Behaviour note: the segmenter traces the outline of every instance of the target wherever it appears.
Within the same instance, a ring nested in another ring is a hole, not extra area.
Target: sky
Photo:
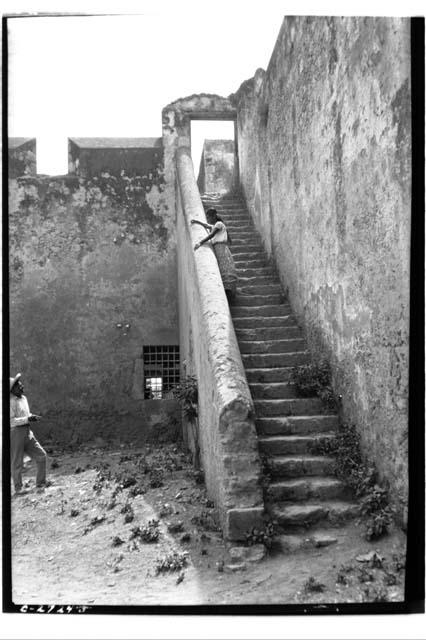
[[[70,17],[21,17],[8,19],[9,57],[9,136],[37,137],[37,173],[59,174],[67,172],[67,137],[161,137],[161,109],[170,102],[190,94],[205,92],[226,96],[233,92],[260,67],[267,67],[284,16],[282,8],[276,6],[268,10],[247,8],[242,14],[215,10],[215,3],[205,3],[202,11],[157,13],[129,15]],[[194,165],[197,170],[203,138],[233,138],[233,123],[212,123],[194,126]]]

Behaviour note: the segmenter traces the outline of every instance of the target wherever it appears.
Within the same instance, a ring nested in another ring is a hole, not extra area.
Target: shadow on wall
[[[164,189],[162,146],[134,148],[133,140],[131,148],[83,149],[84,162],[75,173],[60,177],[29,175],[11,177],[9,183],[10,279],[10,353],[12,369],[24,373],[31,409],[45,416],[46,424],[66,435],[79,430],[83,439],[90,433],[113,430],[115,422],[122,429],[148,430],[157,423],[158,403],[143,402],[143,345],[178,345],[177,295],[175,223],[172,214],[173,208]],[[129,166],[138,157],[146,163],[138,175],[126,175],[121,168],[124,156],[129,158]],[[102,161],[105,171],[95,174]],[[75,152],[75,142],[69,146]]]

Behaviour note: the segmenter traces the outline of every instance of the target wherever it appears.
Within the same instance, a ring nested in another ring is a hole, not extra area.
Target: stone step
[[[255,316],[245,317],[233,316],[234,327],[239,330],[247,328],[260,329],[271,327],[276,327],[280,328],[289,326],[294,326],[295,320],[292,315],[285,315],[283,316]]]
[[[310,453],[315,454],[315,448],[321,441],[335,439],[335,433],[322,432],[322,433],[295,435],[261,436],[258,438],[259,450],[268,455],[290,455]],[[258,401],[255,400],[255,406],[257,410]],[[274,402],[287,402],[284,400]]]
[[[261,266],[253,267],[247,267],[241,263],[242,267],[235,264],[237,276],[239,278],[245,279],[248,278],[276,277],[276,273],[273,267],[269,264]]]
[[[240,221],[236,221],[231,223],[225,222],[226,227],[229,231],[231,235],[232,241],[233,243],[234,237],[238,237],[238,235],[242,232],[252,233],[256,233],[255,227],[253,226],[251,222]]]
[[[255,261],[261,260],[265,263],[267,259],[265,253],[260,249],[249,251],[245,251],[244,248],[240,248],[243,250],[239,253],[232,250],[231,251],[234,261],[237,265],[237,263],[241,264],[243,262],[248,264],[252,264],[254,260]]]
[[[262,268],[268,266],[268,262],[266,258],[262,253],[262,258],[252,258],[248,259],[244,258],[240,260],[241,259],[234,259],[235,266],[237,270],[244,269]]]
[[[232,241],[230,245],[231,252],[235,249],[256,245],[258,247],[262,247],[260,239],[254,236],[254,234],[246,235],[243,236],[242,232],[238,232],[232,233],[228,226],[227,229],[230,233]]]
[[[318,398],[298,398],[296,399],[284,399],[254,400],[256,415],[257,417],[270,416],[305,415],[320,415],[323,408],[322,401]],[[291,449],[289,444],[286,450],[284,444],[278,449],[278,442],[275,454],[284,453],[297,453],[306,451],[306,448]],[[269,444],[272,447],[274,443]],[[265,448],[269,446],[265,444]]]
[[[292,376],[292,367],[284,367],[280,368],[249,368],[245,370],[248,382],[251,383],[263,383],[286,382],[290,381]]]
[[[333,475],[335,466],[335,459],[331,457],[308,455],[290,455],[275,457],[268,459],[267,468],[272,477],[284,477],[293,478],[303,476]]]
[[[249,382],[250,390],[253,398],[260,399],[281,399],[296,398],[300,397],[300,393],[297,390],[296,386],[287,382],[261,383],[255,383]]]
[[[262,240],[257,232],[251,229],[247,230],[248,229],[237,229],[239,230],[232,234],[232,241],[231,246],[243,244],[262,244]],[[228,229],[231,227],[227,226],[226,228]]]
[[[240,207],[233,207],[231,208],[224,208],[220,212],[218,208],[218,213],[222,220],[229,222],[235,220],[239,221],[240,218],[244,218],[250,224],[251,228],[257,230],[251,217],[246,210]]]
[[[264,354],[271,353],[275,354],[302,351],[306,350],[306,344],[304,338],[297,338],[295,339],[280,339],[265,341],[266,340],[254,341],[239,341],[240,352],[243,354],[250,354],[262,353]]]
[[[328,501],[320,503],[290,504],[285,503],[268,505],[267,508],[273,519],[277,521],[279,525],[285,528],[293,528],[310,526],[314,524],[325,520],[332,524],[337,524],[358,516],[361,510],[357,504],[349,501]]]
[[[300,502],[307,501],[343,499],[351,494],[345,484],[339,479],[332,477],[313,476],[315,477],[310,477],[287,479],[274,481],[269,484],[267,490],[267,499],[275,502],[290,501]]]
[[[245,204],[239,200],[234,200],[220,201],[220,202],[212,200],[203,200],[203,204],[204,204],[208,207],[214,207],[218,211],[225,211],[230,208],[231,210],[238,209],[243,211],[247,211],[246,210]]]
[[[269,295],[265,295],[257,294],[248,295],[237,293],[233,302],[233,308],[240,306],[243,307],[261,307],[265,305],[278,305],[284,302],[285,299],[282,293],[273,293]]]
[[[268,285],[281,286],[279,279],[277,278],[275,274],[266,274],[264,275],[258,275],[246,277],[239,275],[238,280],[238,284],[242,287],[250,286],[250,287],[254,285],[259,286],[264,286]]]
[[[206,196],[208,195],[203,195],[202,198],[203,203],[207,204],[210,206],[216,206],[214,207],[223,206],[228,206],[234,204],[238,204],[243,207],[245,207],[244,200],[240,197],[227,197],[219,198],[213,197],[213,198]]]
[[[243,341],[256,340],[269,340],[292,339],[298,338],[301,339],[301,332],[298,326],[274,326],[272,327],[242,328],[235,327],[237,336],[238,339]]]
[[[308,352],[300,352],[275,354],[250,354],[242,355],[242,358],[245,368],[291,367],[298,366],[303,364],[307,364],[310,360]]]
[[[233,318],[241,317],[245,318],[253,316],[257,317],[280,316],[289,316],[292,310],[288,304],[264,304],[266,305],[252,306],[247,306],[239,305],[231,307],[231,314]]]
[[[276,436],[330,433],[338,429],[338,415],[313,415],[311,416],[297,416],[275,417],[264,417],[256,419],[256,427],[259,434],[266,436]]]
[[[240,245],[231,244],[230,249],[233,256],[245,256],[249,257],[255,254],[264,254],[263,246],[259,243],[243,243]]]
[[[256,294],[269,296],[272,295],[282,295],[281,284],[272,282],[268,283],[255,284],[257,283],[247,284],[243,283],[239,279],[237,292],[243,295],[256,295]]]

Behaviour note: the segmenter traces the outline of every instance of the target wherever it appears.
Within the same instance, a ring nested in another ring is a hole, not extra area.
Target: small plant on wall
[[[292,369],[291,379],[291,383],[295,385],[297,389],[302,396],[307,397],[314,395],[318,396],[324,403],[329,410],[336,410],[336,402],[331,382],[331,371],[329,363],[324,358],[309,364],[297,366]]]
[[[198,415],[198,386],[196,378],[193,376],[186,376],[174,388],[174,395],[179,401],[181,405],[184,417],[190,422],[194,422]]]

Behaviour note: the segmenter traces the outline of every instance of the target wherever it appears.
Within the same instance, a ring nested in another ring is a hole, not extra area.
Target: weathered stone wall
[[[187,375],[196,375],[199,392],[198,423],[198,444],[208,492],[218,510],[225,536],[231,539],[244,539],[245,532],[261,523],[263,512],[263,496],[260,484],[260,463],[254,419],[254,410],[217,262],[212,249],[207,244],[194,253],[193,246],[204,236],[199,226],[189,224],[192,218],[206,220],[196,183],[189,148],[182,147],[177,153],[177,176],[180,189],[177,220],[178,240],[180,337],[182,363]],[[188,429],[187,442],[195,452],[194,429]]]
[[[8,178],[14,178],[25,175],[36,175],[36,138],[9,138],[8,159]]]
[[[92,177],[100,175],[105,172],[119,177],[123,171],[128,176],[141,176],[145,174],[151,179],[156,171],[162,168],[163,162],[162,138],[73,138],[68,140],[68,171],[84,177]]]
[[[197,183],[201,193],[219,193],[224,194],[232,191],[235,185],[235,148],[233,140],[205,140],[203,146]]]
[[[273,256],[294,309],[305,326],[312,348],[324,351],[332,360],[335,390],[342,395],[343,419],[357,423],[367,454],[375,460],[383,478],[390,482],[392,496],[400,507],[407,503],[407,418],[411,156],[410,93],[410,19],[297,17],[285,19],[266,73],[259,69],[254,78],[243,84],[234,98],[238,108],[238,136],[241,181],[249,208],[269,253]]]
[[[33,410],[44,415],[47,430],[55,429],[57,434],[81,430],[85,438],[90,433],[140,432],[159,422],[159,415],[176,412],[176,403],[143,400],[143,345],[178,345],[176,254],[175,220],[170,214],[163,196],[164,187],[162,167],[151,167],[151,175],[136,177],[103,175],[89,179],[71,175],[60,177],[37,176],[10,180],[10,339],[12,371],[22,371]]]

